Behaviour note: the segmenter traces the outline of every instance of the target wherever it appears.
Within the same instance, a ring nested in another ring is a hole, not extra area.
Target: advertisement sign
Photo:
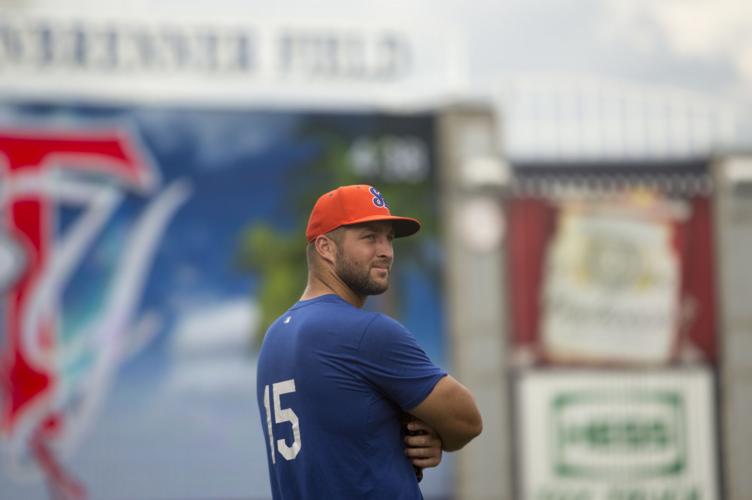
[[[542,304],[542,337],[544,352],[551,360],[576,361],[664,362],[668,360],[677,340],[680,298],[680,265],[678,252],[674,245],[674,223],[687,211],[677,202],[670,203],[655,195],[634,192],[608,201],[575,200],[563,202],[558,214],[557,231],[548,248]]]
[[[395,263],[390,291],[368,301],[367,308],[384,311],[402,321],[436,362],[444,363],[434,188],[434,116],[425,114],[267,112],[200,108],[101,106],[68,103],[33,102],[0,105],[0,285],[3,291],[0,316],[0,497],[13,498],[263,498],[270,496],[264,442],[255,399],[256,350],[269,323],[298,299],[306,283],[304,224],[317,197],[337,185],[357,183],[375,184],[396,212],[410,214],[424,222],[419,236],[395,243]],[[427,479],[423,491],[443,494],[449,485]]]
[[[717,363],[720,349],[717,313],[716,250],[712,182],[707,161],[667,162],[590,165],[525,165],[515,169],[516,191],[505,200],[507,287],[515,292],[509,295],[509,339],[514,362],[550,365],[651,366],[701,362],[712,366]]]
[[[579,370],[575,371],[554,370],[523,373],[517,384],[517,418],[519,429],[518,450],[521,456],[520,499],[527,500],[560,499],[596,500],[672,499],[681,500],[712,500],[717,498],[715,422],[713,408],[714,396],[710,371],[703,369],[684,369],[675,371],[643,372]]]

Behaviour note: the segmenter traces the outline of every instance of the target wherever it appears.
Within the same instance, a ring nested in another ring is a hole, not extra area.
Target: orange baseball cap
[[[314,240],[317,236],[325,234],[341,226],[349,225],[372,221],[392,221],[396,237],[404,237],[416,233],[420,228],[420,223],[417,219],[393,216],[382,194],[374,187],[367,185],[350,185],[339,187],[321,196],[317,201],[310,215],[306,231],[306,237],[309,242]]]

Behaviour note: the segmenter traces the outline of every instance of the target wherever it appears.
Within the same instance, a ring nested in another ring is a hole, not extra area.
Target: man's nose
[[[390,261],[393,257],[393,247],[392,240],[385,236],[379,239],[379,246],[378,250],[379,252],[379,256],[389,257]]]

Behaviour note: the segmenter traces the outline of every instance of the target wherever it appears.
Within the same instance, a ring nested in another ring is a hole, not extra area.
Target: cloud
[[[752,19],[752,8],[747,0],[628,0],[553,0],[534,2],[523,0],[464,2],[445,0],[436,4],[442,18],[457,24],[466,34],[471,85],[485,86],[500,78],[532,73],[561,74],[611,78],[634,84],[671,86],[678,89],[698,91],[708,95],[752,100],[752,88],[749,84],[752,70],[749,47],[752,30],[747,29]]]
[[[627,2],[619,0],[610,0],[605,11],[605,20],[612,37],[621,39],[626,44],[636,49],[654,49],[663,43],[674,58],[695,61],[701,70],[722,62],[732,67],[747,84],[752,83],[752,31],[749,27],[752,23],[752,5],[746,0],[666,0],[659,2],[651,0],[634,0]],[[647,45],[643,44],[646,39],[660,42]]]
[[[210,355],[216,352],[231,352],[243,351],[248,345],[253,332],[258,322],[258,311],[254,303],[246,297],[240,297],[184,310],[176,326],[172,337],[171,352],[178,359],[188,356],[199,356]]]
[[[170,341],[170,371],[162,390],[164,397],[183,397],[188,394],[214,395],[218,394],[240,396],[245,395],[256,385],[252,384],[255,377],[255,360],[250,351],[251,338],[258,324],[258,309],[254,302],[246,297],[242,296],[235,298],[195,303],[191,306],[184,304]]]
[[[691,2],[671,0],[662,2],[643,2],[648,12],[652,12],[659,24],[664,28],[670,42],[679,54],[707,56],[733,54],[739,42],[746,44],[752,43],[752,32],[749,28],[752,14],[752,6],[747,0],[705,0]]]

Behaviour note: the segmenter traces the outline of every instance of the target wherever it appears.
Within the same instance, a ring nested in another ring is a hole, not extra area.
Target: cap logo
[[[389,208],[387,203],[383,196],[375,187],[371,187],[369,192],[375,196],[372,201],[376,207],[381,208],[385,208],[383,207]]]

